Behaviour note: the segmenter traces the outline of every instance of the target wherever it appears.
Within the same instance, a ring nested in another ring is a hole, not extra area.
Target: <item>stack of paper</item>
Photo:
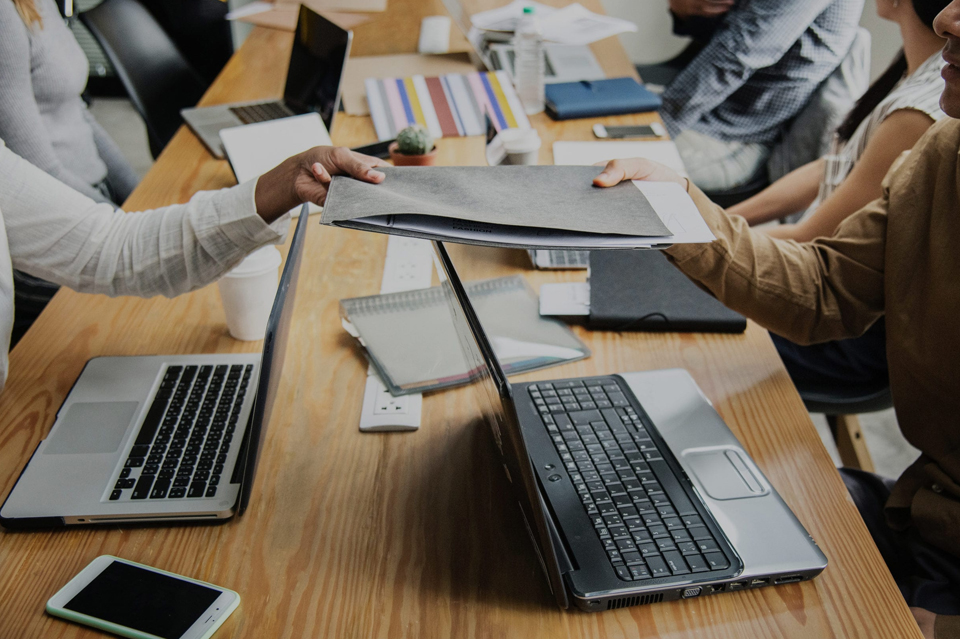
[[[416,76],[404,78],[367,79],[365,83],[370,112],[379,140],[389,140],[396,137],[397,133],[408,126],[418,124],[426,127],[434,138],[479,135],[486,133],[484,114],[489,113],[497,130],[508,128],[530,128],[529,122],[508,75],[502,71],[492,73],[451,74],[435,77]]]
[[[593,13],[578,3],[558,9],[527,0],[516,0],[509,5],[495,9],[474,14],[471,18],[472,26],[481,30],[505,32],[513,32],[526,7],[533,7],[540,23],[544,39],[551,42],[573,45],[585,45],[621,33],[638,31],[637,25],[629,21]]]

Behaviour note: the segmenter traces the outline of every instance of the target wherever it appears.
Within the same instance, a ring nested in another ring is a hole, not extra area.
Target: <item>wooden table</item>
[[[686,367],[825,552],[830,566],[812,582],[594,614],[560,611],[554,606],[486,431],[465,389],[432,394],[425,401],[421,430],[407,434],[360,434],[357,427],[367,364],[338,321],[338,299],[378,292],[387,237],[325,227],[311,220],[290,346],[275,411],[267,433],[251,507],[245,516],[220,526],[122,527],[0,534],[0,638],[96,637],[100,634],[44,615],[44,602],[96,555],[113,554],[233,588],[241,593],[242,603],[216,637],[710,637],[917,638],[920,634],[829,459],[765,331],[751,323],[744,335],[578,333],[594,352],[584,361],[519,378],[523,380],[671,367]],[[259,351],[260,345],[230,339],[215,286],[173,299],[115,299],[61,291],[11,355],[11,374],[0,400],[0,496],[8,493],[88,358],[101,355]],[[226,162],[213,160],[187,129],[181,129],[126,205],[128,211],[185,201],[197,190],[229,186],[234,181]],[[292,35],[257,28],[202,101],[206,103],[279,96]],[[356,30],[356,55],[414,50],[420,16],[443,12],[439,1],[391,0],[388,12]],[[531,284],[584,278],[581,274],[530,271],[521,252],[455,247],[454,260],[471,279],[523,271]],[[541,163],[550,163],[553,139],[590,139],[590,120],[556,124],[541,116],[533,119],[544,141]],[[481,139],[439,140],[441,163],[483,164]],[[336,143],[355,145],[375,140],[370,120],[339,115],[332,135]],[[610,39],[594,46],[611,76],[633,71],[618,41]],[[648,117],[609,118],[607,124],[646,122]]]

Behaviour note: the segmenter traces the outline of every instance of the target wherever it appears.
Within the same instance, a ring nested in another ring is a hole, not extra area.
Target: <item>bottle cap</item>
[[[534,7],[528,6],[523,8],[523,14],[533,14],[534,12]]]

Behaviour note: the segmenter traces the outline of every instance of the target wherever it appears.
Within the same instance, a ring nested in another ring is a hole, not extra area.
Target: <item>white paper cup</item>
[[[512,165],[538,165],[539,150],[542,143],[536,129],[505,129],[500,132],[506,154],[503,164]]]
[[[237,266],[219,280],[218,286],[226,317],[227,325],[230,333],[235,339],[249,341],[263,339],[269,317],[277,291],[279,267],[282,260],[280,253],[275,246],[267,246],[252,253]]]

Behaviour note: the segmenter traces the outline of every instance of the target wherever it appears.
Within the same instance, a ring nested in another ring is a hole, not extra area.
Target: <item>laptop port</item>
[[[740,590],[745,588],[748,582],[744,581],[739,581],[737,582],[732,582],[728,584],[727,590],[730,591]]]
[[[758,587],[765,586],[769,584],[769,578],[757,578],[750,581],[750,587]]]
[[[792,575],[779,578],[777,578],[774,582],[775,585],[787,584],[792,583],[796,583],[802,581],[802,575]]]

